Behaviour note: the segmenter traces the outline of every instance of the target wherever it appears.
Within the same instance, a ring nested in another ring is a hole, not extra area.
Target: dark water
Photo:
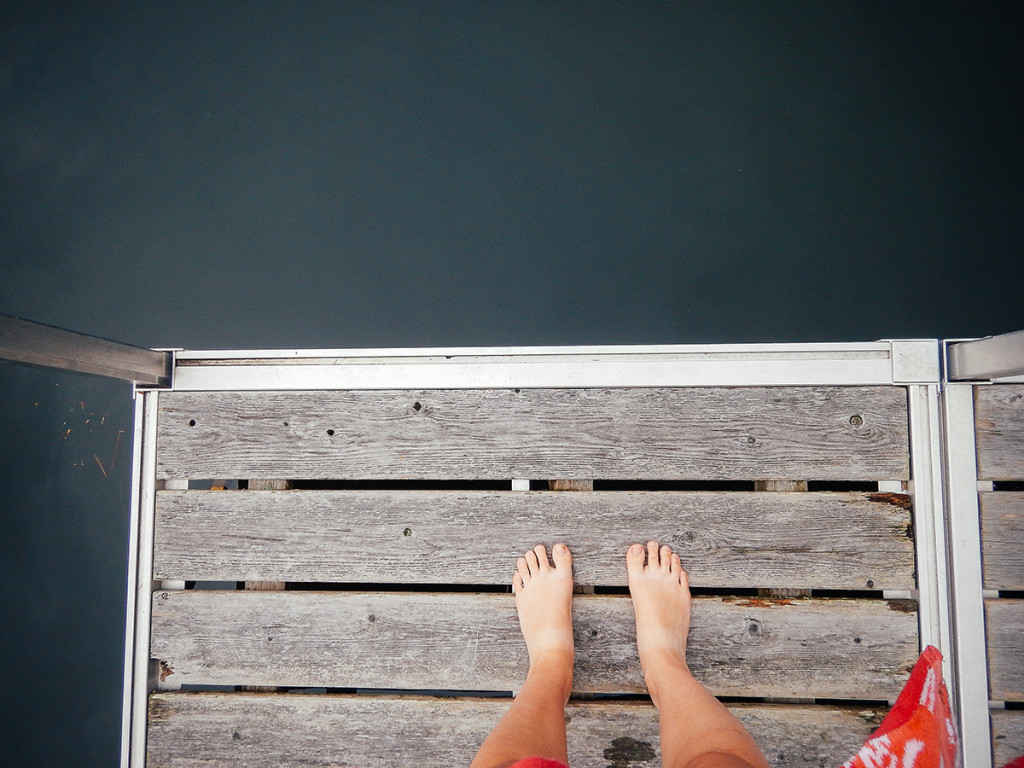
[[[146,346],[221,348],[868,340],[895,337],[968,337],[1024,328],[1019,276],[1024,234],[1021,57],[1010,10],[986,3],[955,11],[934,3],[523,4],[29,3],[0,2],[0,311]],[[118,746],[131,402],[126,385],[0,364],[2,607],[0,718],[10,726],[4,765],[112,765]]]

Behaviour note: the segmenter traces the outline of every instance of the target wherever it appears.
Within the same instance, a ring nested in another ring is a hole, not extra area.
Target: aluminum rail
[[[967,341],[947,342],[948,381],[976,381],[1024,375],[1024,330]]]
[[[823,386],[939,383],[940,350],[936,340],[894,340],[867,343],[628,346],[334,350],[176,350],[173,388],[177,391],[230,391],[346,389],[438,389],[542,387],[777,386]]]
[[[131,381],[141,385],[167,386],[171,383],[172,353],[140,348],[5,315],[0,315],[0,358],[24,364],[55,368]]]

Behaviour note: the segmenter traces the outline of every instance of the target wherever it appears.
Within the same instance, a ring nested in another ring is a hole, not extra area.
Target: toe
[[[534,549],[534,552],[537,558],[538,566],[540,570],[547,570],[550,566],[546,546],[538,544]]]
[[[524,558],[528,567],[529,573],[534,574],[539,572],[540,568],[540,562],[536,550],[531,550],[525,553]]]
[[[667,546],[662,546],[660,550],[660,565],[663,570],[668,571],[671,569],[672,559],[673,554],[671,548]]]
[[[649,541],[647,545],[648,562],[647,563],[648,567],[655,570],[659,565],[659,549],[658,542],[654,541]]]
[[[567,569],[571,570],[572,558],[569,548],[563,543],[556,543],[552,550],[552,555],[556,570],[560,570]]]
[[[524,582],[522,577],[518,571],[513,574],[512,581],[512,586],[513,594],[516,595],[524,588]]]
[[[682,566],[679,554],[673,553],[671,571],[673,575],[677,577],[683,586],[688,588],[688,574]]]
[[[520,582],[524,585],[530,580],[530,569],[526,557],[520,557],[517,561],[517,572],[520,578]]]
[[[626,558],[627,572],[631,574],[642,572],[644,561],[645,552],[644,547],[640,544],[636,543],[631,545],[627,551]]]

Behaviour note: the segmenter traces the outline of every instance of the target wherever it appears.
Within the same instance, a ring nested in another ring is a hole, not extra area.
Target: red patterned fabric
[[[961,768],[957,733],[950,709],[941,669],[942,655],[936,648],[929,646],[921,655],[895,705],[872,736],[867,740],[856,756],[844,764],[843,768]]]
[[[556,760],[539,757],[530,757],[514,763],[510,768],[568,768],[568,766],[561,762]]]

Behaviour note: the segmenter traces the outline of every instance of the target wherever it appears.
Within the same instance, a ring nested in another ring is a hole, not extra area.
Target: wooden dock
[[[694,673],[745,722],[773,766],[837,766],[857,750],[899,692],[922,646],[935,643],[948,656],[947,675],[959,693],[957,643],[966,632],[951,613],[957,573],[945,567],[940,447],[923,442],[936,434],[942,388],[901,357],[906,348],[887,343],[842,347],[603,349],[579,355],[551,350],[380,354],[178,353],[176,385],[138,394],[135,593],[129,620],[125,766],[466,766],[526,675],[527,663],[509,584],[517,555],[538,543],[567,542],[574,554],[575,691],[566,715],[573,767],[659,766],[657,719],[641,677],[623,557],[629,543],[657,539],[680,552],[695,596],[688,656]],[[976,388],[977,480],[984,577],[989,693],[995,766],[1024,751],[1024,412],[1024,384],[980,384]]]
[[[989,696],[993,703],[991,715],[994,765],[999,766],[1024,753],[1024,384],[1002,384],[975,388],[975,413],[983,574],[983,584],[986,596],[984,606],[989,676]]]

